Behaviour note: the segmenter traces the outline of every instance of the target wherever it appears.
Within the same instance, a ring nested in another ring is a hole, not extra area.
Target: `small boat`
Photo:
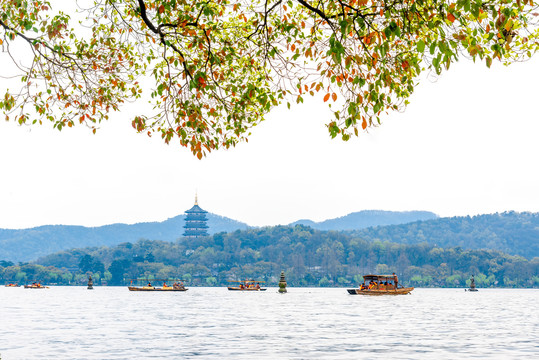
[[[47,286],[41,285],[39,282],[35,282],[29,285],[24,285],[24,288],[27,289],[41,289],[50,288]]]
[[[238,282],[240,286],[230,286],[229,285],[228,290],[233,291],[265,291],[268,289],[264,288],[259,287],[261,282],[263,283],[264,281],[260,281],[249,279],[245,279],[247,280],[229,280],[229,282]]]
[[[364,281],[360,286],[359,289],[347,289],[348,293],[352,295],[400,295],[410,294],[414,287],[399,287],[397,275],[393,274],[394,275],[363,275]]]
[[[21,286],[17,283],[9,283],[4,285],[6,286],[4,287],[19,287]]]
[[[143,280],[145,283],[147,280],[147,285],[143,286],[128,286],[128,291],[170,291],[174,292],[181,291],[187,291],[188,289],[183,285],[183,280],[173,279],[155,279],[151,280],[143,279],[138,279],[134,281],[139,281]],[[160,287],[153,286],[150,281],[156,281],[163,282],[163,285]],[[167,282],[173,282],[171,286],[167,285]],[[132,284],[134,280],[131,280],[131,284]]]

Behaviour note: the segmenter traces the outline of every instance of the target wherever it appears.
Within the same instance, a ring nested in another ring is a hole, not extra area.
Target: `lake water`
[[[278,294],[276,288],[270,288],[265,292],[233,292],[223,288],[191,288],[186,292],[163,293],[129,292],[126,287],[96,287],[93,291],[82,287],[55,287],[39,290],[0,287],[0,360],[29,359],[192,359],[467,359],[494,359],[539,358],[539,290],[482,289],[473,294],[460,289],[416,289],[409,295],[399,296],[369,297],[348,295],[344,288],[289,288],[288,294]]]

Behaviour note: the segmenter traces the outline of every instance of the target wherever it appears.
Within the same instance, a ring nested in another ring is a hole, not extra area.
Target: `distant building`
[[[208,227],[207,224],[206,211],[199,207],[197,198],[196,194],[194,206],[190,209],[185,211],[187,215],[185,219],[185,224],[184,228],[185,230],[183,236],[189,238],[197,238],[207,236],[209,235],[207,231]]]

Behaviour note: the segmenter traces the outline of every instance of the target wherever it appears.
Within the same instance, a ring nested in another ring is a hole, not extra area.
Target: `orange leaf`
[[[450,22],[452,23],[456,20],[455,16],[451,13],[448,13],[447,17]]]
[[[324,98],[324,102],[327,102],[329,100],[330,96],[330,95],[331,94],[327,93]]]
[[[367,127],[367,123],[365,119],[364,118],[362,124],[362,128],[364,131]]]
[[[336,101],[337,97],[337,94],[335,93],[333,93],[332,96],[333,101]]]

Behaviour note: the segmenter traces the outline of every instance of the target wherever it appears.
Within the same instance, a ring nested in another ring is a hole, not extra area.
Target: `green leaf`
[[[429,50],[431,55],[434,55],[436,49],[436,45],[437,45],[436,41],[432,41],[434,42],[432,43]]]
[[[419,40],[419,42],[417,44],[417,51],[421,53],[423,53],[425,48],[425,42],[423,40]]]

